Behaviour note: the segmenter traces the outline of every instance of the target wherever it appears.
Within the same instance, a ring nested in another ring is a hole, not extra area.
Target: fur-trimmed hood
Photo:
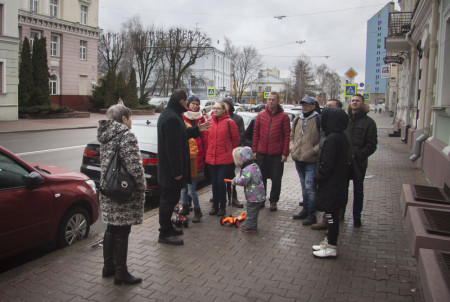
[[[370,112],[370,107],[368,103],[364,102],[363,112],[367,114],[368,113]],[[352,113],[351,103],[349,103],[348,108],[347,107],[348,112],[350,115],[354,113]]]
[[[238,147],[234,149],[232,153],[235,165],[239,167],[243,167],[243,168],[249,164],[253,163],[253,153],[250,147]]]

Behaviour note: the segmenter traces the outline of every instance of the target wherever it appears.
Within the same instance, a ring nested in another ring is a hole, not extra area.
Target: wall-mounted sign
[[[388,56],[384,58],[383,59],[384,63],[386,64],[393,63],[402,64],[404,60],[404,58],[403,57],[395,56]]]
[[[381,76],[379,77],[384,78],[390,78],[390,65],[388,64],[384,65],[382,65],[381,68]]]

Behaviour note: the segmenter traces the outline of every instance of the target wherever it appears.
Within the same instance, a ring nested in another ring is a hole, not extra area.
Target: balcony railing
[[[411,29],[411,23],[412,13],[410,12],[393,12],[389,14],[388,36],[388,37],[401,36],[405,36]]]

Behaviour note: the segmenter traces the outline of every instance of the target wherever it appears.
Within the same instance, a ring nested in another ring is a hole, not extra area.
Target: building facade
[[[391,94],[397,93],[398,100],[395,118],[395,127],[401,130],[401,138],[411,149],[411,160],[417,162],[424,171],[433,185],[443,187],[445,181],[450,182],[450,84],[450,46],[449,42],[450,34],[450,0],[405,0],[399,2],[401,12],[391,12],[389,19],[389,34],[386,40],[386,48],[388,52],[388,57],[398,58],[396,77],[398,85],[392,88]]]
[[[190,67],[191,74],[190,78],[195,94],[202,98],[207,96],[206,89],[210,87],[216,88],[216,92],[217,96],[221,96],[230,95],[231,87],[231,59],[223,52],[213,47],[212,47],[205,56],[200,57],[196,60],[195,64]]]
[[[18,5],[17,0],[0,0],[0,121],[13,120],[18,120],[18,81],[19,51],[19,36],[17,22]]]
[[[50,92],[53,105],[66,106],[76,110],[88,110],[91,106],[88,98],[97,82],[97,62],[98,42],[101,31],[98,27],[98,18],[99,0],[19,0],[18,22],[20,39],[28,37],[32,46],[34,38],[46,37],[48,61],[50,77]]]
[[[386,5],[371,18],[367,22],[366,58],[365,73],[365,90],[373,95],[377,95],[379,97],[386,92],[387,83],[388,83],[386,79],[381,77],[381,68],[384,64],[383,59],[386,55],[384,41],[388,33],[388,23],[389,13],[394,10],[394,4],[391,2]]]

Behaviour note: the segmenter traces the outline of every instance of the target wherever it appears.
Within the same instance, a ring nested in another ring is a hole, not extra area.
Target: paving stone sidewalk
[[[102,248],[93,243],[100,238],[91,238],[67,249],[58,251],[0,275],[0,301],[278,301],[423,301],[417,270],[417,260],[412,257],[407,240],[399,201],[402,183],[428,184],[423,173],[417,166],[408,160],[409,152],[399,138],[389,137],[392,118],[371,114],[378,124],[379,146],[377,151],[370,159],[365,186],[365,201],[362,219],[363,228],[355,229],[351,217],[351,201],[348,206],[345,221],[340,224],[337,259],[314,259],[311,246],[320,242],[324,237],[324,231],[315,231],[292,219],[292,215],[300,210],[301,189],[293,161],[289,160],[285,165],[281,197],[278,212],[270,212],[267,207],[260,211],[258,234],[247,234],[234,227],[221,226],[217,216],[209,216],[211,190],[209,186],[199,191],[200,204],[205,215],[199,224],[190,224],[184,231],[185,246],[169,246],[157,243],[158,231],[158,221],[157,210],[148,212],[143,224],[132,228],[129,249],[129,268],[131,272],[143,278],[143,283],[135,286],[113,286],[113,278],[101,278],[102,258]],[[227,214],[239,214],[239,209],[228,208]],[[242,188],[238,188],[239,199],[244,201]]]

